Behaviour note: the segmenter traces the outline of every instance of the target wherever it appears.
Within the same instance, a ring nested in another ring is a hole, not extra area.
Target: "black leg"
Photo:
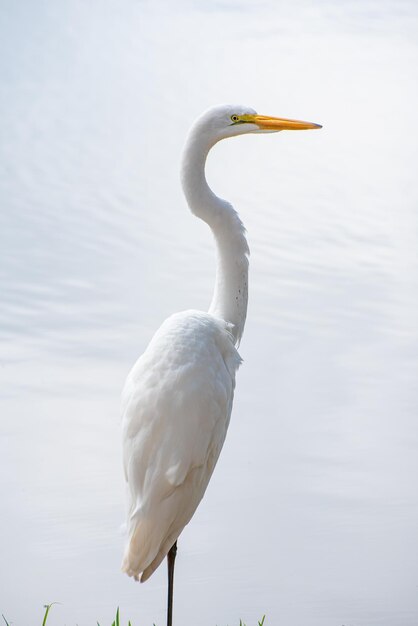
[[[167,555],[168,573],[168,594],[167,617],[167,626],[172,626],[173,599],[174,566],[177,550],[177,542],[175,542],[171,548]]]

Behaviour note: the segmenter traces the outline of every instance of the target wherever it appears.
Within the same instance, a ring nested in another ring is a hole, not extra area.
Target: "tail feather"
[[[166,539],[155,557],[143,571],[140,580],[141,583],[146,581],[151,576],[161,563],[166,556],[173,545],[178,538],[180,533],[175,533],[177,534],[173,534]]]
[[[155,540],[152,542],[152,529],[150,523],[145,519],[136,521],[129,535],[122,563],[122,571],[138,580],[139,575],[144,571],[153,560],[157,551],[159,546],[154,546]]]
[[[178,537],[182,529],[182,527],[179,532],[171,533],[161,541],[155,541],[155,534],[152,542],[152,526],[145,518],[135,523],[126,545],[122,566],[122,571],[136,580],[144,582],[151,576],[166,556]]]

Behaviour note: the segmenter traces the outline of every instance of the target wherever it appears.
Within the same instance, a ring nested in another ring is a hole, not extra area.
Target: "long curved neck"
[[[207,156],[210,149],[216,142],[201,134],[192,131],[185,146],[181,171],[183,189],[189,206],[192,212],[209,225],[214,235],[217,247],[217,264],[215,288],[209,312],[214,315],[223,319],[233,325],[231,331],[237,344],[240,340],[244,329],[247,309],[248,291],[248,261],[249,249],[245,234],[245,228],[237,213],[230,204],[216,196],[208,186],[205,175],[205,165]]]

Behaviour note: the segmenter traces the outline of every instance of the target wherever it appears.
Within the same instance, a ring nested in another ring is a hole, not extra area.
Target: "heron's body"
[[[213,232],[217,248],[217,270],[214,295],[208,312],[188,311],[173,315],[164,322],[128,376],[122,398],[124,462],[130,497],[128,520],[128,536],[122,568],[127,574],[143,581],[149,577],[165,557],[192,516],[204,494],[224,442],[230,418],[235,384],[235,373],[241,361],[236,347],[242,336],[246,317],[248,293],[248,247],[242,222],[233,207],[212,192],[205,179],[205,161],[210,148],[219,140],[239,134],[294,129],[319,128],[317,124],[260,116],[247,107],[224,105],[208,110],[195,124],[190,132],[185,148],[182,167],[182,184],[187,201],[192,212],[207,223]],[[171,624],[171,609],[167,623]]]
[[[235,381],[235,375],[240,359],[227,324],[209,314],[196,311],[188,311],[171,316],[166,320],[130,373],[123,393],[125,470],[130,490],[130,536],[123,567],[128,574],[137,576],[142,572],[141,581],[146,580],[158,566],[191,518],[204,494],[224,441],[230,418]]]

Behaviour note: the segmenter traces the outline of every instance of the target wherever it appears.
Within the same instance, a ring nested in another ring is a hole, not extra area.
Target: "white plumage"
[[[225,439],[231,413],[236,373],[241,361],[235,346],[240,342],[246,318],[248,291],[248,247],[242,222],[230,204],[216,196],[208,186],[205,176],[205,161],[210,148],[218,141],[226,137],[248,133],[318,128],[316,124],[256,115],[255,110],[240,106],[222,105],[211,109],[199,118],[191,130],[185,147],[182,166],[182,186],[191,211],[208,224],[214,235],[217,248],[217,269],[214,294],[208,313],[193,310],[175,314],[165,321],[131,371],[126,382],[122,399],[124,467],[129,489],[128,535],[122,568],[128,575],[144,581],[152,574],[173,546],[184,527],[190,520],[204,494]],[[171,624],[170,591],[168,623]]]
[[[166,320],[130,373],[123,394],[123,424],[125,471],[130,490],[129,537],[123,568],[130,575],[137,576],[142,572],[141,581],[146,580],[158,566],[191,518],[204,493],[223,445],[230,418],[235,381],[235,372],[239,365],[240,359],[226,323],[208,314],[197,311],[188,311],[171,316]]]

